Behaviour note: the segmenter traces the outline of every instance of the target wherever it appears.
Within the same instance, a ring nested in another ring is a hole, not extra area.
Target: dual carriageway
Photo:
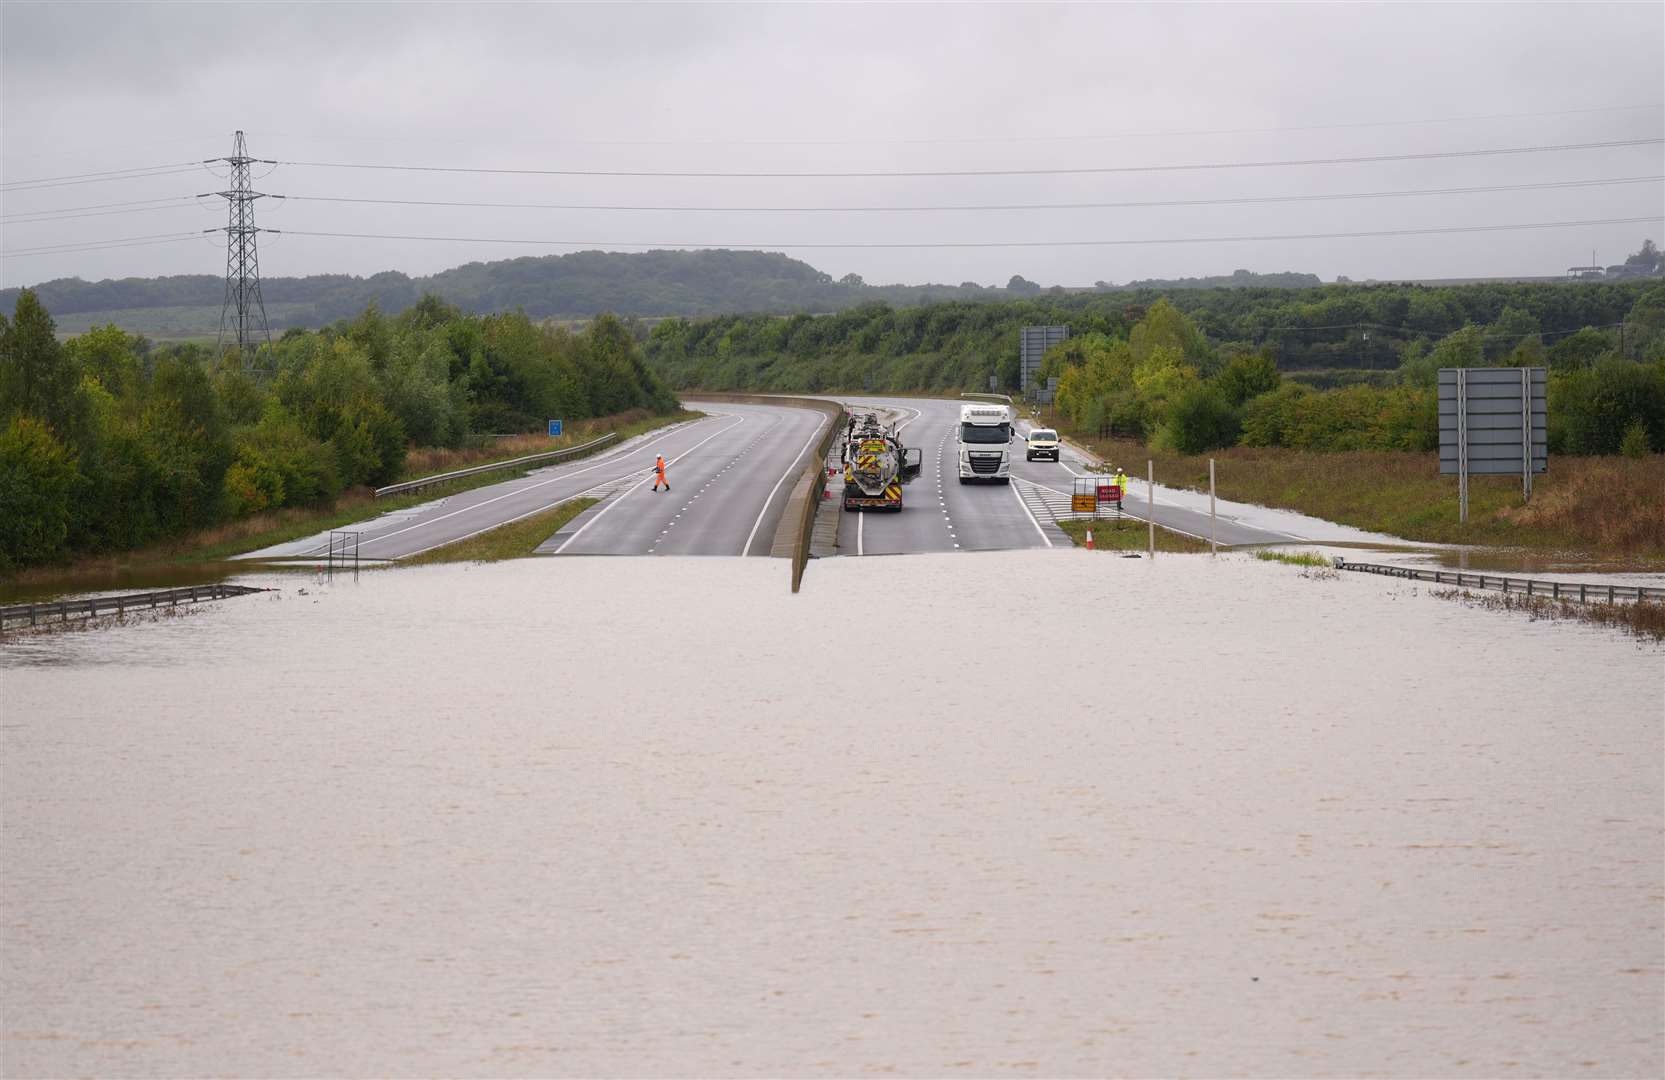
[[[380,516],[355,526],[363,560],[397,561],[470,537],[582,496],[599,500],[538,549],[541,555],[607,555],[767,556],[786,509],[789,490],[807,463],[829,420],[825,412],[786,404],[703,402],[694,397],[684,404],[706,416],[649,433],[590,458],[534,470],[525,476]],[[843,556],[1068,547],[1071,543],[1053,521],[1067,515],[1071,480],[1088,465],[1067,449],[1059,462],[1023,460],[1021,420],[1010,484],[959,484],[955,467],[960,400],[865,397],[832,398],[852,409],[879,409],[897,422],[904,444],[924,449],[922,473],[906,487],[902,513],[839,513],[837,552]],[[1225,545],[1286,543],[1303,538],[1250,526],[1220,517],[1218,539]],[[329,545],[326,534],[253,552],[244,559],[320,559]],[[1164,504],[1159,493],[1155,520],[1165,527],[1207,537],[1208,514]],[[1144,519],[1149,512],[1140,480],[1123,505],[1128,516]],[[652,491],[652,465],[660,453],[666,458],[671,491]],[[835,476],[827,482],[836,496],[843,481]],[[836,498],[821,513],[836,512]]]

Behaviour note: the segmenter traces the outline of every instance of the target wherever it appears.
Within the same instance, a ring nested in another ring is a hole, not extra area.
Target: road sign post
[[[1148,529],[1148,557],[1154,560],[1155,542],[1154,499],[1154,463],[1152,459],[1147,459],[1147,507]]]
[[[549,437],[561,437],[563,430],[563,421],[558,419],[553,419],[548,421],[548,433]]]
[[[1097,516],[1099,500],[1096,477],[1078,477],[1072,482],[1071,517],[1085,516],[1092,518]]]
[[[1215,459],[1210,458],[1209,463],[1210,501],[1210,533],[1211,555],[1217,555],[1217,524],[1215,486]]]

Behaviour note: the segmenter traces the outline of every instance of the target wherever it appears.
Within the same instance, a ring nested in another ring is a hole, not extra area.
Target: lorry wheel
[[[968,478],[963,476],[959,478],[959,483],[962,485],[968,484],[971,480]]]

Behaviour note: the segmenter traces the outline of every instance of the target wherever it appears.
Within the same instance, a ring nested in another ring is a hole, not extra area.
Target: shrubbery
[[[221,521],[275,509],[326,504],[351,487],[385,485],[401,475],[409,444],[458,446],[469,432],[541,431],[547,418],[578,420],[635,409],[670,411],[676,399],[646,368],[633,337],[618,320],[604,315],[581,334],[539,326],[520,314],[467,318],[430,296],[393,321],[371,308],[356,320],[314,333],[291,331],[258,355],[258,373],[232,351],[218,358],[196,345],[160,350],[111,326],[58,343],[52,321],[31,291],[24,290],[12,321],[0,322],[0,491],[0,569],[51,561],[67,553],[125,549]]]

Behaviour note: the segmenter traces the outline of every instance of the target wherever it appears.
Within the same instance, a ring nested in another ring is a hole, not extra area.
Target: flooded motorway
[[[250,573],[235,580],[282,589],[155,622],[15,641],[0,648],[0,1071],[7,1075],[857,1075],[1645,1076],[1664,1070],[1665,649],[1587,625],[1539,623],[1432,600],[1414,583],[1354,575],[1312,577],[1244,556],[1130,559],[1056,550],[819,561],[793,597],[782,560],[584,558],[378,571],[328,582]]]

